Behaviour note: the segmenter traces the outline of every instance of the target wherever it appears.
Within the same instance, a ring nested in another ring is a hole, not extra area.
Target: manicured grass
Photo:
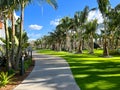
[[[118,56],[114,56],[110,58],[104,58],[100,56],[102,54],[102,50],[95,50],[95,54],[91,55],[86,52],[88,51],[86,51],[82,54],[75,54],[64,52],[59,52],[48,50],[38,50],[39,54],[40,53],[46,54],[59,56],[65,59],[66,59],[69,64],[75,79],[77,83],[81,89],[82,90],[120,90],[120,55]]]

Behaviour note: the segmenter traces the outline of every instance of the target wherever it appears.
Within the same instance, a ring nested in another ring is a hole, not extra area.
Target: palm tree
[[[20,31],[19,44],[17,53],[17,57],[16,61],[17,59],[16,65],[16,69],[18,69],[19,65],[19,61],[21,56],[22,48],[22,36],[23,30],[24,26],[23,28],[24,22],[24,9],[26,5],[32,1],[33,0],[21,0],[19,1],[21,9],[21,13],[20,20],[21,18],[20,27]],[[57,9],[57,5],[56,0],[38,0],[40,1],[44,1],[51,5],[52,5],[53,8]]]
[[[9,39],[8,26],[8,22],[7,21],[8,17],[9,13],[8,15],[9,11],[7,10],[11,7],[8,5],[10,5],[9,1],[4,1],[2,0],[0,3],[0,7],[1,5],[0,10],[0,11],[2,15],[4,18],[4,25],[5,29],[6,43],[6,53],[7,63],[7,67],[9,71],[11,68],[11,64],[9,50],[10,46],[9,45]]]
[[[79,47],[77,50],[77,53],[82,53],[82,36],[81,38],[82,32],[80,32],[81,30],[80,31],[81,23],[81,12],[76,12],[74,16],[74,27],[77,33],[78,38],[79,42],[78,48]]]
[[[90,22],[87,22],[86,27],[85,25],[86,29],[85,34],[87,34],[89,39],[90,39],[90,45],[89,45],[91,50],[90,51],[89,53],[92,54],[94,53],[94,43],[93,38],[95,34],[97,26],[97,20],[96,19]]]
[[[83,27],[87,19],[88,14],[89,10],[89,8],[90,7],[86,6],[83,11],[79,12],[76,12],[74,16],[74,22],[76,31],[78,35],[78,42],[79,42],[78,46],[77,53],[82,53],[82,47],[83,49],[82,44],[83,44],[82,41],[83,43],[82,39],[82,35],[84,28]]]
[[[20,24],[20,28],[19,43],[18,49],[16,62],[15,66],[16,64],[16,69],[18,69],[19,63],[20,58],[22,50],[22,38],[23,28],[24,14],[24,9],[26,5],[32,1],[33,0],[10,0],[4,1],[6,0],[0,0],[0,10],[2,13],[3,14],[4,12],[4,21],[5,25],[6,37],[6,55],[8,59],[9,65],[10,66],[11,66],[10,63],[10,56],[9,52],[10,54],[9,50],[10,46],[9,45],[9,38],[8,34],[9,36],[8,32],[7,19],[10,14],[11,14],[12,18],[11,21],[12,19],[12,45],[13,43],[12,47],[11,60],[14,61],[14,46],[15,48],[14,43],[15,29],[14,14],[13,16],[14,12],[13,14],[15,8],[19,5],[20,5],[21,11],[21,16],[20,20],[21,18],[20,22],[21,20]],[[38,0],[40,1],[44,1],[51,5],[52,5],[56,10],[57,6],[56,0]]]
[[[14,67],[15,69],[15,53],[16,55],[15,48],[15,35],[16,37],[15,32],[15,15],[14,17],[15,10],[18,10],[19,6],[19,1],[17,0],[13,0],[11,1],[12,3],[10,9],[9,9],[11,13],[10,14],[11,17],[10,17],[12,24],[11,38],[12,45],[11,46],[11,55],[10,56],[12,57],[10,57],[13,69]]]
[[[109,37],[110,45],[110,50],[117,49],[119,39],[119,35],[120,21],[119,23],[120,15],[119,11],[120,9],[120,5],[119,3],[116,7],[111,9],[108,15],[109,20],[108,24],[108,28],[110,39]],[[116,45],[117,45],[117,46],[116,47]]]
[[[114,9],[112,9],[113,13],[110,14],[112,15],[112,21],[113,21],[113,24],[112,25],[113,27],[115,27],[115,30],[114,31],[115,33],[114,33],[114,36],[115,38],[114,39],[115,39],[115,49],[117,49],[119,45],[119,39],[120,39],[120,29],[119,28],[120,28],[120,23],[119,20],[120,20],[120,13],[119,12],[120,11],[120,4],[117,5]],[[114,13],[114,14],[113,14]]]
[[[70,38],[70,34],[69,30],[71,29],[72,25],[72,19],[69,17],[65,17],[61,19],[60,22],[60,26],[64,31],[66,35],[66,49],[67,51],[71,51]]]
[[[9,62],[9,63],[13,64],[8,66],[11,67],[11,65],[14,69],[15,63],[15,38],[14,40],[15,36],[15,24],[14,11],[18,6],[19,3],[18,2],[20,1],[16,0],[6,0],[8,1],[2,0],[4,1],[0,0],[2,1],[0,3],[2,7],[0,7],[2,13],[4,17],[4,22],[5,30],[6,36],[5,34],[6,38],[6,53],[7,59]],[[8,28],[7,21],[8,18],[11,19],[12,23],[12,27],[11,31],[8,32]],[[9,37],[11,37],[11,43],[12,41],[11,45],[12,44],[10,47],[9,43],[10,39]]]
[[[99,6],[99,10],[100,10],[104,19],[104,30],[105,32],[103,46],[103,56],[109,56],[108,46],[107,33],[107,16],[109,11],[110,5],[109,0],[97,0],[98,6]]]
[[[60,52],[63,48],[65,49],[64,45],[65,47],[66,38],[66,34],[64,29],[61,25],[63,24],[60,24],[56,26],[56,32],[58,35],[59,47]]]
[[[59,33],[56,29],[54,32],[48,32],[51,34],[48,36],[48,40],[47,38],[46,43],[48,43],[51,47],[52,50],[56,50],[56,51],[60,50],[60,47],[59,46],[61,41],[59,37],[60,37]]]

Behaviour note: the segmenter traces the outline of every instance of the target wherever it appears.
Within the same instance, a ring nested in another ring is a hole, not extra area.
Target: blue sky
[[[49,5],[45,3],[41,4],[43,5],[38,5],[37,3],[29,4],[30,5],[26,6],[25,11],[24,24],[24,28],[26,32],[27,32],[30,39],[31,40],[32,40],[42,37],[43,35],[47,35],[49,31],[50,32],[53,31],[55,27],[56,24],[57,26],[59,19],[60,21],[60,18],[67,16],[73,17],[75,12],[78,11],[84,10],[83,9],[86,5],[90,7],[91,8],[98,7],[97,2],[97,0],[57,0],[58,5],[58,9],[56,10],[55,10]],[[119,2],[120,4],[120,0],[110,0],[110,2],[112,6],[113,7],[117,5]],[[19,16],[19,12],[15,13]],[[100,13],[95,13],[98,14]],[[95,15],[98,16],[100,15]]]

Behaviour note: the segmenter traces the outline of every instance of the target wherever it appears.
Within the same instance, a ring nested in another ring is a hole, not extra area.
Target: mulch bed
[[[34,67],[35,61],[33,59],[33,64],[30,66],[28,70],[27,69],[25,73],[22,77],[19,73],[15,74],[15,76],[13,78],[12,82],[5,86],[6,87],[1,87],[0,90],[12,90],[24,80],[30,73],[33,69]]]

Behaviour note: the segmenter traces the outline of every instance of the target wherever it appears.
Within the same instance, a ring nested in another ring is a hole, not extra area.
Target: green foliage
[[[108,7],[110,4],[109,0],[97,0],[98,6],[100,10],[103,15],[105,14],[105,16],[108,12]]]
[[[5,53],[4,48],[1,46],[0,47],[0,51],[2,54],[3,56]]]
[[[4,38],[0,37],[0,42],[1,40],[3,44],[4,43],[5,45],[6,41]]]
[[[12,78],[14,75],[15,74],[8,75],[8,72],[1,72],[0,75],[0,85],[1,87],[6,85],[7,84],[11,82]]]
[[[15,74],[15,70],[14,69],[10,69],[8,72],[9,75]]]
[[[46,0],[47,3],[51,5],[54,9],[57,9],[58,7],[56,0]],[[41,0],[41,1],[42,1],[43,0]]]
[[[93,33],[91,34],[95,34],[95,33],[97,26],[97,19],[94,20],[86,23],[88,24],[85,25],[86,29],[86,32],[85,32],[87,35]]]
[[[20,45],[19,44],[18,38],[15,36],[14,37],[16,46]]]
[[[25,61],[24,64],[25,71],[31,66],[32,62],[32,61],[33,60],[29,59]]]
[[[81,89],[82,90],[119,90],[120,88],[120,57],[119,55],[113,55],[113,57],[111,58],[106,58],[99,56],[102,54],[103,50],[93,50],[95,51],[93,55],[87,53],[89,52],[87,50],[83,51],[83,54],[76,54],[65,52],[59,52],[48,50],[41,50],[37,52],[39,52],[45,54],[53,55],[62,57],[63,58],[69,63],[71,70],[77,83]]]
[[[24,64],[25,72],[29,67],[29,65],[26,61]]]
[[[109,51],[110,55],[120,55],[120,49],[116,49],[118,50],[113,50]]]
[[[117,52],[120,54],[120,48],[116,50],[118,51]]]

